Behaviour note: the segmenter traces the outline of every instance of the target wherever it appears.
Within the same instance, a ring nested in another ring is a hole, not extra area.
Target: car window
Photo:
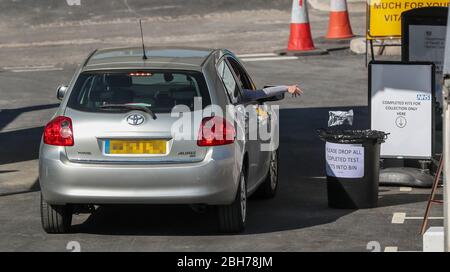
[[[228,58],[229,63],[230,63],[233,70],[238,78],[238,85],[239,83],[242,89],[253,90],[255,89],[253,84],[245,70],[237,61],[232,58]]]
[[[170,113],[175,106],[180,105],[185,105],[194,111],[194,97],[202,97],[202,105],[206,106],[210,104],[210,98],[203,75],[198,72],[176,72],[150,71],[138,72],[134,71],[126,72],[101,72],[85,72],[80,74],[70,95],[68,103],[68,107],[83,111],[91,111],[95,112],[102,111],[123,111],[123,109],[102,108],[102,106],[110,104],[144,104],[156,113]]]
[[[241,100],[241,96],[239,88],[230,68],[229,67],[227,63],[223,60],[222,60],[217,67],[219,75],[221,78],[226,89],[228,95],[230,99],[231,103],[235,104],[240,102]]]

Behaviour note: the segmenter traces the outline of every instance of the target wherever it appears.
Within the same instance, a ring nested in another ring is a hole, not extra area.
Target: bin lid
[[[389,134],[382,131],[372,130],[346,130],[324,129],[318,129],[317,132],[321,139],[327,142],[339,143],[348,144],[354,144],[368,142],[372,142],[383,143],[387,138]]]

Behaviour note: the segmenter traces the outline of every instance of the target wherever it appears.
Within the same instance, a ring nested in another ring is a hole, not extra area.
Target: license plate
[[[105,154],[120,155],[162,155],[166,154],[167,140],[105,140]]]

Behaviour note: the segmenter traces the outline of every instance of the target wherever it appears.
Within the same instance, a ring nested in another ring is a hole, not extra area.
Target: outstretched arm
[[[303,94],[303,91],[296,85],[289,86],[283,85],[280,86],[270,87],[259,90],[244,90],[245,97],[251,100],[255,100],[259,99],[278,95],[288,92],[295,96]]]

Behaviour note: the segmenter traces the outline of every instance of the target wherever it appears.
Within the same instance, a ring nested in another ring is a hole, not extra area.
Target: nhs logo
[[[81,4],[81,0],[66,0],[66,3],[70,6],[80,6]]]

